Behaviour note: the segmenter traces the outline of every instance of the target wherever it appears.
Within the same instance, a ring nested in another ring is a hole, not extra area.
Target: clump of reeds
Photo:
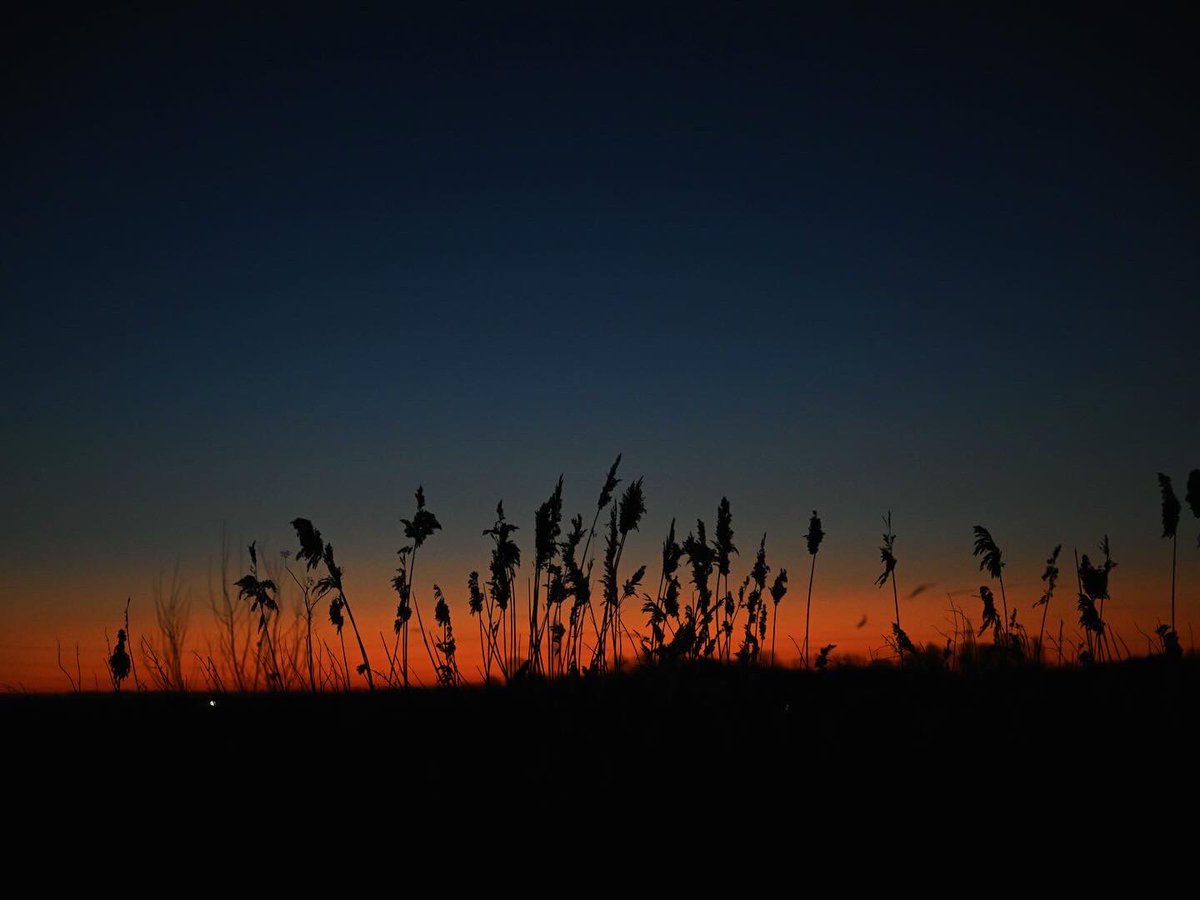
[[[734,532],[732,526],[731,506],[728,498],[722,497],[718,509],[713,545],[717,570],[717,580],[716,587],[721,606],[722,616],[717,637],[717,648],[718,656],[728,659],[735,607],[729,587],[729,576],[731,568],[731,557],[739,552],[733,542]],[[722,579],[724,579],[724,589],[722,592]]]
[[[591,667],[592,671],[605,671],[609,665],[607,642],[612,642],[612,664],[618,671],[621,665],[624,637],[621,613],[622,601],[635,593],[645,570],[643,565],[624,586],[619,583],[619,568],[629,531],[638,530],[640,521],[646,510],[642,485],[643,479],[639,478],[628,485],[619,502],[611,511],[602,572],[604,607]]]
[[[563,478],[560,474],[553,494],[535,511],[535,553],[532,600],[529,611],[529,658],[535,671],[543,671],[553,665],[553,639],[548,663],[543,665],[541,646],[544,634],[549,631],[551,624],[551,614],[558,605],[552,600],[561,600],[562,590],[557,591],[555,598],[550,598],[558,571],[554,564],[554,559],[559,550],[558,540],[561,530]],[[544,622],[540,620],[540,596],[541,574],[546,573],[546,613]]]
[[[673,644],[678,643],[680,651],[694,658],[701,656],[711,657],[716,645],[716,640],[710,632],[715,611],[713,607],[713,596],[710,580],[716,554],[706,539],[706,529],[703,520],[698,519],[695,532],[689,532],[683,543],[683,552],[688,558],[692,576],[692,583],[696,592],[694,605],[690,604],[685,607],[685,621],[676,634]]]
[[[766,604],[763,600],[763,593],[766,588],[766,580],[770,570],[765,558],[765,533],[761,539],[754,563],[740,592],[744,594],[743,603],[747,613],[743,639],[737,655],[741,662],[755,662],[759,656],[762,638],[765,633],[767,618]]]
[[[490,620],[492,608],[498,613],[502,651],[498,656],[498,662],[506,679],[512,679],[520,664],[518,645],[516,607],[514,587],[517,569],[520,565],[520,549],[510,536],[519,528],[506,520],[501,500],[496,507],[497,518],[492,527],[484,531],[482,535],[491,537],[494,542],[490,564],[491,578],[487,583],[492,605],[488,615]]]
[[[587,563],[586,572],[581,566],[577,556],[583,537],[583,521],[581,513],[571,519],[571,529],[560,546],[563,594],[564,604],[567,598],[572,599],[565,628],[562,669],[566,672],[579,673],[579,652],[585,620],[585,614],[591,614],[591,584],[590,580],[591,562]]]
[[[600,628],[591,605],[591,576],[594,560],[589,554],[601,513],[608,507],[621,480],[616,476],[623,455],[618,454],[608,471],[598,498],[592,522],[585,542],[583,538],[583,517],[580,513],[571,520],[572,529],[567,538],[559,547],[561,555],[561,596],[564,604],[567,598],[572,599],[565,632],[561,640],[564,646],[563,670],[577,675],[582,670],[581,653],[585,623],[590,620],[598,643]],[[578,549],[582,541],[582,552]]]
[[[676,539],[675,519],[673,517],[662,548],[662,565],[658,589],[654,598],[646,595],[642,610],[648,617],[650,636],[646,644],[646,652],[651,659],[664,655],[666,630],[671,627],[670,620],[675,619],[675,631],[678,631],[680,612],[679,596],[681,587],[676,573],[684,550]]]

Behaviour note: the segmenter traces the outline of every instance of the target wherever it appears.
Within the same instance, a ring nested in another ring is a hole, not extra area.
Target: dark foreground
[[[219,804],[240,805],[249,796],[279,812],[290,807],[353,810],[383,804],[441,813],[580,808],[708,813],[771,804],[811,808],[852,797],[875,799],[881,809],[911,803],[1016,802],[1070,809],[1092,808],[1094,799],[1145,804],[1189,801],[1194,790],[1200,662],[1194,658],[1170,664],[1158,659],[1072,670],[1014,669],[963,675],[851,667],[823,673],[701,666],[582,681],[534,682],[503,688],[320,695],[105,695],[0,697],[0,713],[12,772],[35,780],[51,796],[127,797],[131,808],[151,802],[173,813]]]

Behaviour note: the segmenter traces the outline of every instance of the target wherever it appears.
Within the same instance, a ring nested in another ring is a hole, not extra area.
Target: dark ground
[[[530,682],[506,688],[319,695],[89,695],[0,697],[0,712],[10,769],[37,779],[51,793],[170,797],[181,808],[248,792],[281,804],[337,803],[402,789],[406,802],[452,812],[486,806],[520,810],[594,804],[710,812],[747,806],[836,803],[850,795],[880,804],[973,801],[1005,794],[1026,805],[1086,807],[1097,792],[1114,802],[1157,803],[1192,797],[1197,775],[1194,736],[1200,693],[1200,659],[1146,660],[1086,669],[1012,669],[960,675],[875,668],[845,668],[824,673],[703,666],[582,681]]]
[[[1111,894],[1176,891],[1189,881],[1199,774],[1195,737],[1200,659],[1144,660],[1085,669],[1047,670],[1016,668],[961,675],[875,668],[841,669],[824,673],[701,666],[588,681],[531,682],[507,688],[316,696],[108,695],[0,697],[6,870],[58,893],[100,889],[172,898],[255,893],[345,896],[387,890],[404,895],[531,894],[590,897],[601,892],[669,895],[939,892]]]

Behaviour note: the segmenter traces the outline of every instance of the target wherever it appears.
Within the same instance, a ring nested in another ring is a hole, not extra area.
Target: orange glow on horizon
[[[122,623],[123,601],[113,602],[111,615],[102,620],[66,610],[46,615],[35,593],[17,610],[7,611],[0,646],[0,690],[50,692],[69,690],[69,682],[57,665],[55,640],[61,640],[63,665],[76,676],[75,644],[79,645],[79,668],[83,690],[112,690],[106,667],[105,629],[111,642]],[[811,656],[824,644],[837,644],[831,663],[892,658],[885,641],[894,615],[891,587],[854,589],[822,584],[819,571],[812,606]],[[1169,618],[1169,584],[1165,572],[1139,573],[1121,568],[1104,613],[1123,654],[1144,655],[1154,626]],[[464,567],[430,561],[426,577],[419,577],[415,592],[428,628],[432,626],[432,583],[441,583],[450,603],[461,672],[468,682],[482,681],[478,626],[467,611]],[[347,589],[374,670],[387,670],[381,639],[393,646],[394,593],[359,588],[368,573],[347,579]],[[944,645],[951,628],[950,599],[942,585],[906,597],[903,576],[900,582],[901,622],[915,643]],[[206,598],[194,594],[182,668],[190,689],[208,689],[200,662],[211,655],[220,664],[215,648],[216,625]],[[780,665],[797,665],[797,645],[803,642],[806,579],[792,575],[791,590],[781,605],[776,650]],[[1047,634],[1056,641],[1061,619],[1065,653],[1069,660],[1080,637],[1070,565],[1066,565],[1047,620]],[[1041,613],[1031,607],[1041,583],[1027,577],[1006,584],[1010,606],[1018,609],[1019,622],[1036,638]],[[1177,589],[1178,629],[1184,650],[1194,650],[1193,622],[1200,610],[1194,579],[1182,580]],[[414,617],[409,647],[411,677],[415,684],[434,684],[433,672]],[[154,637],[153,602],[144,593],[133,597],[130,614],[135,647],[142,637]],[[314,615],[314,633],[340,654],[336,633],[327,618],[327,602],[319,603]],[[978,627],[980,602],[976,592],[963,589],[951,599]],[[294,627],[298,590],[283,590],[281,631]],[[632,632],[645,633],[640,603],[627,600],[623,619]],[[359,655],[347,622],[346,653],[352,671]],[[734,650],[738,646],[744,623],[744,612],[735,625]],[[144,660],[140,651],[134,656],[145,686]],[[1052,663],[1058,653],[1048,640],[1046,652]],[[761,659],[769,655],[770,624]],[[365,687],[365,681],[353,675],[354,688]],[[585,634],[585,645],[591,647],[590,624]],[[89,597],[89,590],[81,587],[77,596]],[[42,608],[43,615],[21,613]],[[633,655],[627,642],[626,660]],[[990,635],[977,640],[989,644]]]

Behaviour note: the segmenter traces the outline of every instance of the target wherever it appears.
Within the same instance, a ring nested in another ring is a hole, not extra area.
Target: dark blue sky
[[[630,475],[647,475],[649,547],[671,517],[709,516],[727,492],[742,526],[797,541],[810,506],[821,506],[869,586],[879,512],[890,506],[927,558],[969,553],[969,525],[984,517],[1028,538],[1030,569],[1056,540],[1086,542],[1122,528],[1156,555],[1154,473],[1200,465],[1200,403],[1196,403],[1200,213],[1197,62],[1189,31],[1163,6],[1100,14],[1087,5],[1050,11],[836,3],[646,9],[499,11],[492,5],[368,5],[355,12],[285,6],[96,4],[90,12],[17,12],[4,33],[0,359],[6,391],[0,564],[51,590],[93,572],[147,573],[178,557],[211,555],[220,527],[290,545],[287,520],[309,514],[351,553],[385,565],[420,481],[444,523],[447,558],[485,557],[478,535],[502,495],[523,523],[561,470],[567,473],[568,509],[587,509],[612,454],[624,450]]]

